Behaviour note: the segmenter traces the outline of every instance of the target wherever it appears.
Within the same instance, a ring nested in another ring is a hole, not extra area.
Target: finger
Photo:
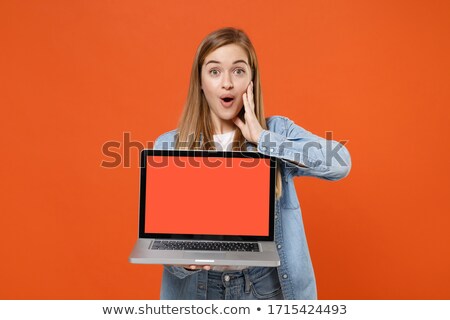
[[[248,113],[250,109],[250,107],[247,96],[247,93],[244,93],[243,96],[243,100],[245,112]]]
[[[211,268],[211,266],[209,265],[190,265],[186,268],[192,270],[204,269],[205,270],[210,270]]]
[[[250,82],[247,88],[247,94],[249,98],[253,97],[253,86],[252,82]]]
[[[254,109],[253,96],[251,86],[250,84],[247,89],[247,92],[243,95],[245,95],[244,102],[244,106],[248,107],[245,109],[247,114],[249,114],[250,110],[253,114],[254,113]],[[245,103],[245,99],[247,103],[246,105]]]
[[[182,265],[180,266],[186,270],[192,271],[192,269],[193,271],[192,266],[186,265]]]
[[[189,269],[194,270],[200,269],[204,266],[198,265],[191,265],[190,264]]]
[[[254,97],[253,90],[254,86],[253,88],[253,82],[252,80],[249,86],[249,91],[248,98],[249,104],[253,112],[255,111]]]

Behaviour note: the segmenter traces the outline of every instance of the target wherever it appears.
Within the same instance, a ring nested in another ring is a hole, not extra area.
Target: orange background
[[[332,130],[334,140],[346,140],[354,163],[349,177],[337,183],[308,178],[296,181],[321,299],[450,299],[450,244],[449,155],[448,142],[450,83],[450,1],[225,1],[74,1],[0,1],[0,76],[1,136],[0,179],[1,183],[0,220],[0,299],[157,299],[162,268],[158,266],[132,265],[126,261],[137,236],[138,188],[137,148],[132,148],[131,167],[102,168],[102,145],[108,141],[122,141],[125,132],[135,141],[153,141],[159,134],[175,128],[186,96],[190,70],[196,47],[207,33],[225,25],[243,28],[252,39],[259,57],[267,116],[278,114],[287,116],[306,129],[322,136]]]

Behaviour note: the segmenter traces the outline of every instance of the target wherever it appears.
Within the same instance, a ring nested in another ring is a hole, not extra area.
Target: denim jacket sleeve
[[[351,160],[350,155],[346,147],[342,144],[333,140],[327,140],[311,133],[297,125],[293,121],[286,117],[278,116],[273,116],[268,121],[269,130],[264,130],[259,139],[257,147],[258,151],[264,154],[274,156],[280,158],[285,166],[286,172],[293,176],[313,176],[329,180],[338,180],[345,177],[349,174],[351,166]]]

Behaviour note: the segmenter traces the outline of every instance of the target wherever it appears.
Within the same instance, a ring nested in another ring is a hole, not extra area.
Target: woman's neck
[[[235,126],[233,122],[229,123],[226,123],[222,122],[214,127],[214,134],[223,134],[231,132],[236,130],[236,124]]]

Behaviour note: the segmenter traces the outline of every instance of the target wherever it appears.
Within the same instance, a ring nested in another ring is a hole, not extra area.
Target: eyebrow
[[[233,64],[242,63],[244,63],[248,65],[248,63],[244,60],[237,60],[233,62]],[[208,61],[205,65],[205,66],[209,64],[210,63],[215,63],[220,64],[220,62],[215,60],[212,60]]]

